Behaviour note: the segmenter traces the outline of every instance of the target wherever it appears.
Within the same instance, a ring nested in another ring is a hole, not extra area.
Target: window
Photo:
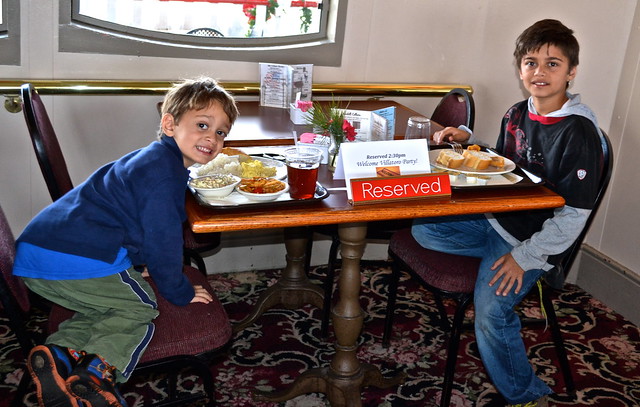
[[[60,0],[60,51],[187,58],[289,63],[312,63],[317,65],[340,66],[347,0]]]
[[[19,0],[0,0],[0,49],[3,49],[0,53],[0,65],[20,65],[20,13]]]

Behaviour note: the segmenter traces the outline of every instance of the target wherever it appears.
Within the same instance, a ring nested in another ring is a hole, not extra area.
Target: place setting
[[[541,185],[544,183],[542,179],[519,167],[511,160],[502,156],[490,148],[474,144],[468,145],[462,145],[455,143],[451,145],[443,145],[431,146],[429,156],[433,172],[448,173],[452,189],[464,188],[483,187],[524,187]]]
[[[215,158],[205,165],[195,164],[189,168],[190,176],[188,187],[201,205],[218,209],[295,204],[318,201],[328,197],[330,192],[317,181],[318,171],[323,153],[318,149],[310,147],[294,146],[286,149],[278,154],[246,154],[239,149],[226,148]]]

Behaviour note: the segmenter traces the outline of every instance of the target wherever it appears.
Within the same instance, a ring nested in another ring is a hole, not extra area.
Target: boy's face
[[[534,103],[539,114],[546,114],[558,109],[563,105],[566,100],[566,84],[575,77],[577,68],[575,67],[570,68],[567,58],[559,48],[553,45],[545,44],[537,51],[527,53],[522,59],[519,69],[521,79],[525,88],[534,97]]]
[[[164,114],[161,121],[162,129],[167,136],[174,138],[183,156],[184,166],[188,167],[196,163],[205,164],[217,156],[223,148],[224,140],[230,130],[231,126],[229,119],[219,102],[215,101],[206,108],[199,110],[189,110],[182,115],[180,122],[176,123],[173,116],[168,113]]]

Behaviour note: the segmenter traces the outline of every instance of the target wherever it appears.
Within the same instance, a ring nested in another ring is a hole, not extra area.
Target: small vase
[[[328,167],[329,171],[334,172],[336,168],[337,159],[338,159],[340,145],[337,142],[335,134],[330,134],[330,144],[328,148]]]

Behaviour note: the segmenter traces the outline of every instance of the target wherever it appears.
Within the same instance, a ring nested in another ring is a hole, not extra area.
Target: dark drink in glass
[[[322,151],[316,148],[296,146],[296,147],[287,148],[284,152],[287,170],[289,189],[289,194],[292,199],[309,199],[314,198],[319,167],[322,157]]]
[[[307,165],[303,163],[293,163],[288,165],[287,166],[287,175],[290,188],[289,191],[290,196],[294,199],[310,199],[314,197],[315,193],[319,164],[318,162],[315,166]]]

